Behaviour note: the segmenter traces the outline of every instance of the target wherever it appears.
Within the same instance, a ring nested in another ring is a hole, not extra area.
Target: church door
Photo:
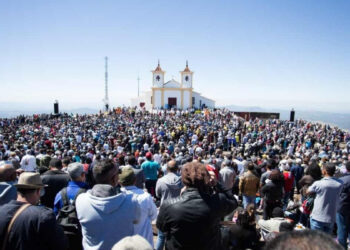
[[[169,108],[172,108],[177,106],[177,98],[168,98],[168,102]]]

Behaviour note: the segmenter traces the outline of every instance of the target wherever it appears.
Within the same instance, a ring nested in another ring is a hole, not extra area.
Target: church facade
[[[193,90],[193,76],[194,72],[189,69],[187,61],[184,71],[180,71],[181,77],[181,83],[173,79],[165,82],[165,73],[160,66],[158,61],[158,65],[155,70],[151,71],[152,73],[152,86],[151,90],[146,92],[142,95],[137,98],[132,99],[132,106],[144,107],[148,110],[155,109],[166,109],[175,108],[184,110],[185,109],[194,108],[198,109],[207,107],[210,108],[215,108],[215,101],[210,99],[203,96],[199,93]]]

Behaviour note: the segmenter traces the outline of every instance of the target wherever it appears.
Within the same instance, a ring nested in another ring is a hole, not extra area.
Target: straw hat
[[[16,183],[15,186],[20,189],[36,189],[48,186],[43,184],[41,179],[39,173],[25,172],[20,175],[17,185]]]

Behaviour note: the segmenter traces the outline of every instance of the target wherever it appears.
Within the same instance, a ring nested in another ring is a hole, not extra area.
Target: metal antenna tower
[[[105,108],[105,111],[108,111],[109,110],[109,106],[108,89],[108,57],[105,57],[105,96],[103,100]]]

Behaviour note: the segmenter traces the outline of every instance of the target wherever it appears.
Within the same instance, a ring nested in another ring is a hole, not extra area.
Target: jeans
[[[252,203],[255,207],[255,202],[256,196],[249,196],[243,195],[243,207],[246,208],[248,204]]]
[[[165,236],[158,228],[158,236],[155,249],[158,250],[162,250],[164,249],[165,241]]]
[[[329,234],[332,234],[334,223],[327,223],[318,221],[311,218],[310,219],[310,225],[312,230],[317,230],[322,231]]]
[[[338,240],[339,244],[343,246],[346,250],[347,248],[347,239],[348,237],[350,241],[350,215],[344,215],[340,213],[338,213],[336,214],[337,232]]]
[[[301,213],[299,222],[304,226],[307,228],[310,228],[310,221],[309,216],[310,216],[309,214]]]

